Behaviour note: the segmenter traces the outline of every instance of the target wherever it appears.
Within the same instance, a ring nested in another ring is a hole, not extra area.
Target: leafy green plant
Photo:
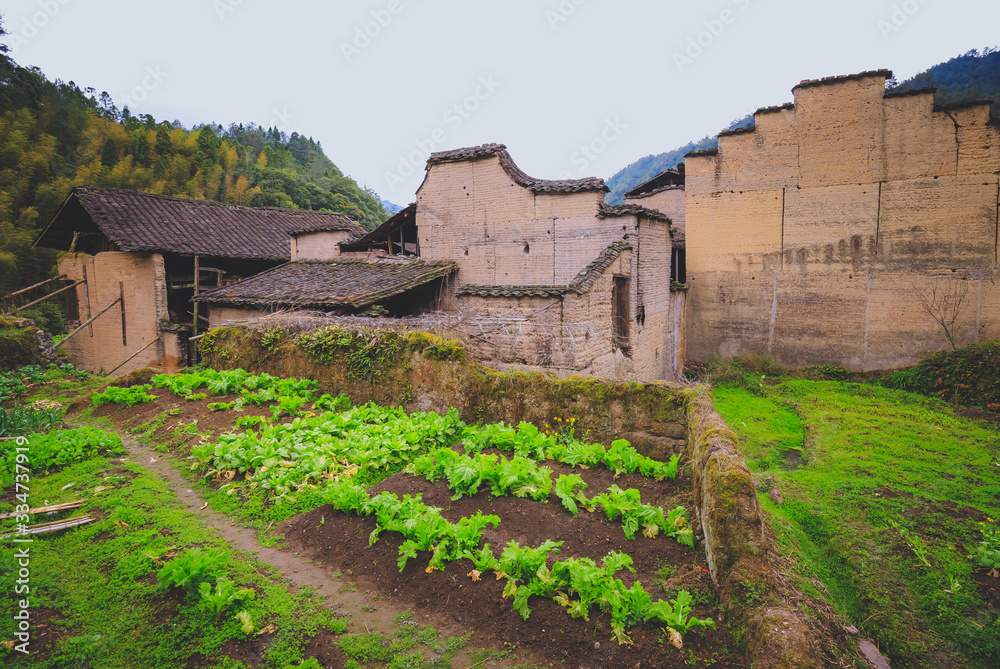
[[[983,539],[979,543],[976,550],[977,562],[979,566],[987,568],[993,577],[1000,577],[1000,528],[997,528],[995,521],[991,518],[987,518],[987,522],[979,522],[980,529]]]
[[[166,563],[156,575],[161,587],[181,587],[189,593],[198,592],[203,582],[213,580],[221,570],[227,558],[227,553],[222,549],[208,550],[196,547],[173,559]]]
[[[586,508],[592,509],[591,502],[584,496],[582,491],[587,488],[587,484],[583,480],[581,476],[576,474],[568,475],[563,474],[558,477],[555,485],[554,492],[568,510],[574,515],[578,513],[578,503]]]
[[[201,582],[198,587],[198,591],[201,597],[199,607],[210,611],[218,616],[227,608],[238,601],[254,598],[256,593],[252,588],[246,588],[240,589],[235,586],[231,579],[224,577],[219,577],[216,582],[214,588],[206,581]]]
[[[158,397],[147,392],[154,387],[150,384],[144,384],[125,388],[113,386],[108,387],[105,391],[94,394],[93,399],[94,406],[99,406],[110,403],[114,403],[128,407],[132,407],[142,403],[147,403],[155,401]]]
[[[8,409],[0,408],[0,437],[16,436],[47,431],[59,424],[61,417],[61,411],[57,408],[39,408],[28,406],[16,405]]]
[[[245,634],[250,635],[256,630],[251,616],[248,611],[241,611],[234,616],[241,624],[241,631]]]
[[[121,439],[118,435],[90,426],[85,426],[74,429],[58,430],[32,435],[30,443],[30,451],[26,453],[17,453],[17,441],[0,441],[0,460],[4,465],[0,472],[0,487],[5,487],[14,482],[16,466],[29,464],[34,473],[47,474],[57,469],[101,455],[117,454],[125,451]]]
[[[715,623],[711,618],[699,619],[692,615],[691,596],[688,591],[680,591],[674,601],[668,602],[661,600],[648,606],[645,611],[645,620],[655,619],[663,622],[670,634],[670,641],[677,648],[682,648],[682,636],[691,630],[701,630],[709,628],[715,629]]]

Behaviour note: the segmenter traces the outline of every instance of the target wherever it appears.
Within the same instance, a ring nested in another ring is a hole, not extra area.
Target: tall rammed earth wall
[[[1000,337],[1000,286],[996,286],[1000,200],[1000,128],[990,123],[988,102],[935,108],[932,89],[897,95],[885,93],[886,70],[802,83],[793,89],[795,103],[757,111],[752,129],[720,135],[718,151],[693,154],[686,159],[687,269],[690,283],[687,340],[687,359],[699,362],[749,352],[769,352],[783,365],[830,363],[861,371],[912,365],[923,355],[950,346],[943,327],[934,319],[955,320],[950,329],[959,345]]]
[[[646,456],[662,459],[681,452],[692,476],[695,508],[712,574],[729,624],[742,631],[749,664],[757,669],[801,669],[819,667],[817,639],[797,610],[783,603],[768,537],[749,470],[738,451],[738,439],[714,410],[707,391],[659,383],[607,382],[587,377],[556,378],[542,373],[496,372],[470,361],[458,342],[426,334],[332,328],[297,336],[277,330],[263,332],[233,328],[215,328],[199,343],[206,364],[218,369],[241,367],[254,372],[318,380],[321,391],[350,396],[354,401],[403,406],[407,411],[447,411],[454,406],[466,422],[530,422],[539,427],[575,417],[577,434],[602,444],[624,437]],[[745,592],[754,591],[760,603],[747,607]],[[149,375],[123,383],[143,382]]]

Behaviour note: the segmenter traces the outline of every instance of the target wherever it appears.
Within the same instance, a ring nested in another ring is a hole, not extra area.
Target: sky
[[[315,2],[300,0],[174,0],[169,3],[120,0],[7,0],[0,7],[14,60],[24,66],[37,66],[48,76],[110,93],[120,107],[191,127],[200,123],[255,123],[314,138],[343,172],[397,205],[410,203],[422,180],[427,153],[493,142],[505,143],[521,169],[538,178],[609,177],[633,161],[711,135],[759,107],[792,101],[791,88],[801,80],[888,68],[901,80],[970,50],[999,44],[1000,4],[994,0],[712,0],[697,3],[672,0],[503,0],[375,0]]]

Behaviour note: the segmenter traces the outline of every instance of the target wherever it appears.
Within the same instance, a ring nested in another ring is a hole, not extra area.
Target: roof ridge
[[[614,205],[607,205],[602,203],[598,209],[597,218],[616,217],[630,215],[639,216],[668,223],[672,223],[670,217],[660,211],[635,204],[629,203]]]
[[[454,162],[461,162],[496,156],[504,170],[517,184],[534,192],[583,192],[594,190],[606,192],[610,191],[603,179],[598,177],[587,177],[579,179],[551,180],[532,177],[519,168],[508,151],[506,145],[497,143],[488,143],[482,145],[432,153],[427,160],[427,169],[432,165]]]

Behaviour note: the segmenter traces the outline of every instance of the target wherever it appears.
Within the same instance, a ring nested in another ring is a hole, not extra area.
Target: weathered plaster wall
[[[922,304],[940,307],[946,297],[964,300],[954,326],[959,343],[1000,337],[1000,289],[996,289],[1000,155],[1000,129],[989,124],[988,105],[934,110],[932,92],[885,98],[885,72],[862,76],[795,87],[795,106],[757,112],[755,131],[721,136],[718,155],[693,155],[686,160],[687,263],[691,305],[688,313],[687,356],[696,361],[753,351],[769,352],[785,365],[830,363],[861,371],[902,366],[949,345],[943,330]]]
[[[346,231],[321,231],[323,232],[301,233],[290,236],[291,254],[291,261],[303,259],[325,260],[341,256],[339,243],[345,241],[351,237],[350,233]]]
[[[72,279],[82,279],[86,267],[91,314],[95,315],[120,296],[120,285],[124,289],[126,342],[122,335],[122,312],[119,306],[114,307],[94,321],[92,337],[89,328],[73,337],[64,347],[80,366],[93,370],[102,369],[109,372],[160,335],[159,322],[168,318],[164,263],[161,254],[105,252],[93,256],[86,254],[66,254],[59,260],[59,270]],[[119,369],[119,373],[126,373],[139,368],[155,365],[170,370],[176,369],[181,355],[176,337],[163,337]],[[76,288],[82,323],[87,318],[83,285]]]

